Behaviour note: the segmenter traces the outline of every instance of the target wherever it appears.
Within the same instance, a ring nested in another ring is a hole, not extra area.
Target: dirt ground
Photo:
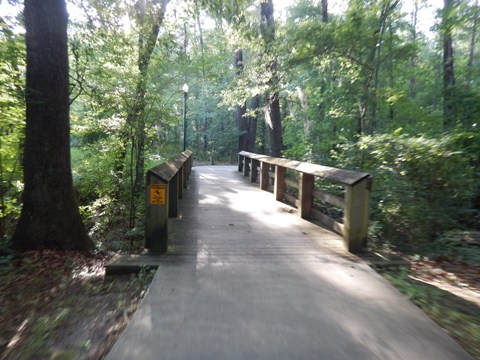
[[[23,257],[0,262],[0,359],[55,359],[59,360],[82,359],[103,359],[126,325],[130,317],[138,306],[153,276],[152,272],[144,271],[137,275],[105,277],[104,265],[112,254],[100,254],[91,258],[75,252],[44,251],[26,253]],[[411,271],[385,275],[388,279],[463,345],[475,358],[480,359],[480,266],[466,265],[460,262],[437,262],[426,260],[412,261]]]
[[[476,359],[480,360],[480,264],[467,264],[461,261],[453,261],[422,259],[418,259],[411,262],[411,268],[400,270],[384,272],[383,276],[403,293],[441,327],[445,330]]]
[[[104,265],[110,256],[106,254],[88,257],[76,252],[42,251],[26,253],[23,258],[13,260],[7,268],[3,267],[0,279],[0,359],[102,359],[114,343],[138,305],[153,276],[152,272],[142,272],[137,276],[125,276],[105,277]]]

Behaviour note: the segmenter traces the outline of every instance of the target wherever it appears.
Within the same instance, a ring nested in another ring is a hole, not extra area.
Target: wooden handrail
[[[273,190],[276,200],[281,201],[285,199],[289,200],[298,206],[300,216],[305,219],[315,218],[325,226],[343,236],[345,246],[349,252],[361,252],[366,245],[368,229],[368,208],[372,178],[368,173],[352,171],[292,160],[273,157],[243,151],[239,153],[238,170],[246,176],[250,176],[251,182],[256,182],[260,172],[259,184],[261,189],[266,190],[272,177],[275,181]],[[343,210],[343,224],[314,208],[314,199],[325,201]],[[343,198],[318,189],[314,189],[315,178],[321,178],[340,185],[345,189]],[[286,169],[299,172],[298,187],[291,180],[286,178]],[[287,185],[298,188],[298,199],[286,193]],[[275,168],[273,178],[269,171],[271,167]]]
[[[162,253],[167,251],[168,245],[168,217],[178,217],[178,200],[183,198],[183,189],[187,187],[187,181],[190,175],[192,166],[192,152],[188,150],[171,158],[163,163],[148,170],[146,176],[146,195],[145,248],[151,252],[156,253]]]
[[[290,169],[320,177],[336,183],[347,185],[353,185],[359,181],[363,180],[365,178],[371,176],[367,173],[346,170],[309,163],[296,161],[283,158],[272,157],[265,155],[241,151],[239,155],[262,162],[265,162],[271,165],[284,167]]]

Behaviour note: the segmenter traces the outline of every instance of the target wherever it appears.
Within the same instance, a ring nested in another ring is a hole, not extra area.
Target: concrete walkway
[[[370,359],[438,360],[473,359],[416,307],[366,265],[343,252],[341,238],[301,219],[285,205],[274,201],[272,194],[258,190],[231,166],[194,167],[189,187],[181,204],[181,217],[170,222],[171,244],[139,309],[107,357],[108,360],[129,359],[319,359],[323,360]]]

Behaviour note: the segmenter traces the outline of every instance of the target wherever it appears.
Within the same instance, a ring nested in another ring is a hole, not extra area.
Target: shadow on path
[[[139,309],[106,359],[353,359],[416,359],[472,359],[469,355],[416,307],[364,263],[354,260],[342,250],[342,238],[284,210],[286,205],[275,201],[270,193],[260,191],[231,166],[208,166],[193,168],[190,186],[181,203],[181,216],[170,223],[170,246]]]

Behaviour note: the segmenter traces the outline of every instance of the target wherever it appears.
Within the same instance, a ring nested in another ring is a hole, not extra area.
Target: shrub
[[[333,156],[340,165],[369,172],[374,178],[371,201],[371,219],[381,225],[383,237],[396,244],[416,248],[431,241],[442,232],[471,225],[478,211],[475,207],[475,200],[480,192],[476,179],[479,170],[478,161],[479,147],[477,134],[464,133],[460,134],[446,135],[440,138],[430,138],[423,136],[410,136],[397,132],[392,134],[373,135],[361,137],[358,142],[341,146],[333,152]]]

